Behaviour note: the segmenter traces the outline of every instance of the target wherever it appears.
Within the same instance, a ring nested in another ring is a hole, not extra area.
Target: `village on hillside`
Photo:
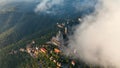
[[[12,54],[16,54],[18,52],[25,52],[31,56],[32,58],[37,59],[38,59],[38,62],[39,68],[46,68],[46,62],[47,63],[48,61],[51,65],[52,62],[53,66],[54,67],[47,67],[48,68],[76,68],[76,66],[80,66],[76,64],[79,64],[78,61],[71,58],[68,57],[70,56],[65,56],[62,48],[65,47],[69,46],[68,45],[67,41],[69,40],[68,38],[68,34],[69,34],[71,29],[70,28],[69,24],[72,24],[68,22],[70,21],[65,22],[67,23],[58,23],[56,24],[58,29],[58,31],[55,37],[54,35],[50,40],[49,42],[48,40],[45,44],[38,46],[40,47],[36,46],[36,41],[32,40],[31,43],[27,44],[26,47],[27,48],[21,48],[17,51],[13,50],[9,53]],[[76,53],[76,51],[73,51],[73,53]],[[42,59],[42,58],[46,58],[47,59]],[[77,20],[80,21],[80,19]]]

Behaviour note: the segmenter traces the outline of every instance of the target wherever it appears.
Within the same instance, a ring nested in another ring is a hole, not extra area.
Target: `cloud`
[[[49,13],[56,13],[61,12],[59,13],[64,12],[62,13],[66,12],[69,13],[70,11],[73,12],[85,10],[83,8],[89,9],[87,8],[95,7],[92,5],[95,5],[96,0],[43,0],[41,1],[40,2],[35,9],[35,12],[40,13],[40,12]],[[81,7],[81,10],[78,8]]]
[[[6,5],[10,3],[17,2],[30,2],[35,0],[0,0],[0,7]]]
[[[45,12],[49,13],[52,12],[48,10],[51,9],[55,6],[57,5],[58,6],[62,6],[62,3],[64,3],[64,0],[42,0],[37,6],[35,10],[35,12]]]
[[[33,11],[35,10],[33,8],[35,7],[31,7],[34,5],[35,6],[37,2],[38,1],[40,0],[0,0],[0,14],[7,12],[16,11],[24,11],[25,9],[23,8],[30,8],[32,12]],[[15,10],[19,8],[21,10]],[[21,5],[21,3],[22,3],[22,4]],[[28,9],[28,11],[29,11],[29,10]]]
[[[94,7],[97,1],[98,0],[83,0],[85,1],[79,0],[75,0],[77,1],[73,2],[73,7],[77,10],[75,11],[80,11],[88,9]]]
[[[120,0],[99,0],[99,4],[96,7],[96,8],[95,12],[87,16],[83,19],[82,24],[81,24],[77,26],[75,32],[74,30],[74,35],[70,36],[69,44],[69,48],[66,50],[70,50],[73,51],[75,49],[77,50],[77,54],[74,55],[81,60],[82,60],[88,64],[97,65],[101,66],[101,68],[120,68],[120,18],[119,20],[120,16]]]

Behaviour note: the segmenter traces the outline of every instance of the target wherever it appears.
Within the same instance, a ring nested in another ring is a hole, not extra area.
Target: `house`
[[[67,36],[68,31],[67,27],[65,27],[64,32]]]
[[[40,48],[40,52],[45,53],[48,51],[44,48]]]
[[[78,21],[81,22],[83,20],[80,18],[78,18]]]
[[[57,27],[60,28],[64,28],[64,24],[61,24],[57,23]]]
[[[35,44],[35,41],[33,39],[32,44]]]
[[[55,48],[54,51],[56,53],[60,53],[61,51],[59,49]]]
[[[28,47],[27,49],[26,47],[26,51],[29,53],[31,53],[31,51],[32,49]]]
[[[77,50],[75,48],[73,52],[75,55],[77,52]]]
[[[32,48],[31,44],[27,44],[26,49],[27,52],[30,53],[31,53]]]
[[[24,52],[25,50],[26,49],[20,48],[19,51]]]
[[[53,44],[57,46],[61,45],[60,44],[60,43],[54,36],[51,40],[52,44]]]
[[[58,61],[54,60],[52,61],[55,63]]]
[[[17,54],[18,52],[19,51],[13,50],[8,54]]]
[[[52,61],[53,59],[52,55],[49,59]]]
[[[34,56],[37,57],[39,53],[38,51],[34,51]]]
[[[72,59],[71,63],[74,67],[75,65],[75,63]]]
[[[40,48],[36,47],[34,48],[37,50]]]
[[[57,62],[57,66],[60,67],[61,67],[61,63]]]
[[[56,41],[53,41],[53,44],[57,46],[60,46],[60,42]]]

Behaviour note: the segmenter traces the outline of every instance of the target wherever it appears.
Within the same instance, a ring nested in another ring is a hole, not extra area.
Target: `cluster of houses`
[[[22,48],[19,49],[20,52],[26,52],[31,56],[34,58],[37,58],[40,53],[48,54],[49,53],[53,53],[53,52],[57,54],[60,54],[62,52],[60,48],[61,46],[65,45],[65,40],[67,39],[68,29],[65,23],[57,23],[57,27],[59,28],[58,34],[57,32],[56,36],[52,37],[50,41],[45,43],[48,45],[41,45],[44,47],[36,47],[35,43],[36,45],[35,41],[33,41],[29,44],[27,44],[26,49]],[[61,63],[56,61],[53,57],[52,55],[49,59],[49,60],[54,62],[54,64],[55,62],[57,66],[60,67],[63,65]],[[43,46],[50,46],[53,45],[57,46],[57,48],[54,48],[54,49],[50,51],[45,47]],[[71,63],[74,67],[75,65],[75,61],[72,60]]]
[[[43,47],[39,47],[35,46],[34,47],[35,43],[31,43],[27,45],[26,48],[27,49],[21,48],[18,50],[21,52],[28,52],[26,53],[31,54],[29,55],[35,58],[37,58],[39,54],[39,53],[43,53],[47,54],[48,52],[47,48]],[[57,54],[61,52],[61,50],[57,48],[54,48],[53,52],[51,49],[52,52],[57,53]],[[50,46],[48,45],[42,45],[45,46]],[[34,40],[34,42],[35,42],[35,41]]]
[[[16,50],[12,50],[8,53],[12,55],[14,54],[17,54],[19,52]]]
[[[54,53],[56,54],[60,54],[61,52],[61,50],[57,48],[53,48],[55,49],[49,51],[47,48],[43,47],[32,47],[33,44],[34,46],[33,42],[32,44],[28,44],[26,47],[26,49],[20,48],[19,51],[23,52],[27,52],[28,54],[34,58],[38,58],[38,55],[42,53],[46,54],[46,55]],[[53,56],[50,56],[49,59],[50,61],[54,62],[57,66],[59,68],[62,66],[60,62],[57,62],[57,58],[56,60]],[[46,46],[48,46],[47,44]],[[45,46],[45,45],[44,44],[44,46]]]

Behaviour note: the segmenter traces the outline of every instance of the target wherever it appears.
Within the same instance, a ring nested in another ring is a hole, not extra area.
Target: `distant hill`
[[[49,16],[39,15],[35,13],[34,14],[34,10],[33,8],[35,3],[33,3],[31,4],[33,5],[29,6],[31,3],[27,4],[25,3],[21,3],[24,5],[20,6],[19,4],[13,4],[15,5],[11,4],[8,8],[8,6],[5,6],[6,9],[0,10],[0,47],[3,46],[5,46],[16,42],[22,39],[27,36],[35,34],[45,33],[45,31],[47,31],[53,28],[53,27],[57,21],[56,19],[48,15]],[[14,7],[14,11],[13,9]],[[24,7],[25,6],[27,7]],[[7,9],[9,10],[6,10]]]
[[[15,1],[17,2],[12,2],[6,5],[4,5],[1,7],[0,8],[0,48],[16,42],[21,40],[22,39],[27,37],[28,36],[32,35],[36,36],[35,34],[40,35],[42,34],[40,33],[44,33],[48,31],[53,30],[55,25],[56,25],[57,22],[62,22],[64,20],[70,19],[74,19],[80,17],[85,16],[85,15],[90,13],[94,11],[94,8],[92,7],[88,8],[78,12],[74,11],[75,9],[72,8],[70,4],[71,3],[74,1],[65,1],[66,3],[67,4],[63,7],[59,9],[58,10],[59,13],[55,15],[53,14],[45,14],[44,12],[42,13],[35,13],[34,10],[36,7],[36,5],[40,2],[24,2],[24,1],[19,2]],[[69,4],[70,6],[68,6]],[[30,36],[32,37],[34,36]],[[82,3],[82,0],[81,1]]]

